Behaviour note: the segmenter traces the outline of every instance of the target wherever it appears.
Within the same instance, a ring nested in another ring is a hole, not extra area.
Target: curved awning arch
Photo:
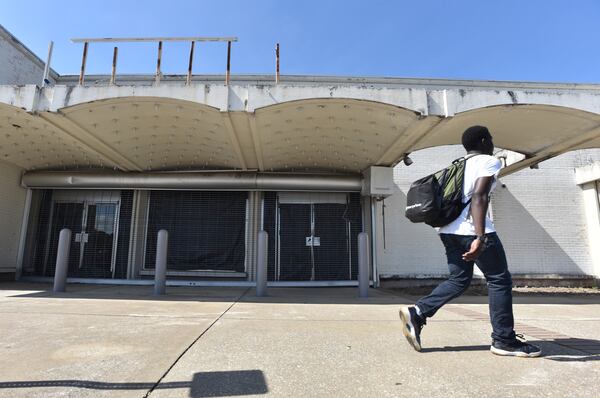
[[[240,111],[227,111],[195,101],[149,96],[125,96],[87,102],[50,111],[32,113],[4,103],[0,105],[0,159],[28,170],[66,170],[106,168],[127,171],[248,170],[264,171],[358,173],[373,165],[393,166],[409,152],[434,146],[458,144],[463,130],[476,123],[488,126],[495,138],[496,146],[525,154],[527,158],[517,164],[508,166],[503,172],[508,173],[571,150],[600,147],[600,114],[562,106],[543,104],[503,104],[473,109],[447,117],[424,115],[414,110],[384,102],[352,98],[308,98],[286,101],[258,108],[254,112]]]
[[[122,159],[120,169],[131,171],[202,169],[245,169],[246,165],[237,138],[231,131],[229,117],[217,108],[196,102],[162,97],[118,97],[83,103],[59,109],[57,113],[47,112],[40,114],[45,119],[66,131],[73,131],[84,140],[99,142],[104,151]]]
[[[394,105],[380,102],[347,98],[313,98],[285,102],[257,109],[251,125],[251,129],[261,169],[274,171],[315,170],[350,172],[359,172],[374,164],[390,163],[393,159],[395,149],[411,137],[422,116],[419,112]]]
[[[572,150],[600,147],[600,114],[580,110],[562,106],[538,104],[511,104],[509,105],[498,105],[480,108],[456,114],[451,118],[445,119],[429,132],[411,148],[411,151],[437,146],[456,144],[460,144],[463,131],[473,125],[484,125],[489,128],[494,138],[494,142],[497,147],[521,153],[527,157],[523,160],[502,170],[504,175]]]
[[[55,169],[104,168],[117,168],[115,160],[100,153],[91,144],[82,141],[72,134],[68,133],[36,115],[14,106],[0,102],[0,160],[14,165],[26,170]]]

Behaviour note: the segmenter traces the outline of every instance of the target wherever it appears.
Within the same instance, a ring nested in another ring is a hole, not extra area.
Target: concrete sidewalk
[[[151,286],[120,286],[70,285],[66,294],[52,295],[50,285],[40,284],[0,283],[0,397],[118,396],[145,397],[211,397],[261,395],[296,397],[328,396],[353,397],[439,396],[464,397],[479,395],[510,397],[514,396],[595,397],[600,386],[600,296],[564,297],[515,297],[515,313],[518,324],[517,330],[544,349],[546,357],[536,359],[499,358],[489,352],[490,334],[486,297],[467,296],[446,307],[427,323],[422,335],[424,351],[417,354],[403,339],[397,314],[398,307],[415,299],[372,289],[370,299],[359,299],[355,288],[291,288],[269,289],[269,298],[256,298],[253,290],[242,288],[168,288],[168,296],[153,297]]]

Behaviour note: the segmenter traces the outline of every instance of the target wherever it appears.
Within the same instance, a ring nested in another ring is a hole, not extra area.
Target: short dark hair
[[[470,127],[465,130],[462,136],[462,144],[467,151],[476,150],[480,148],[481,142],[482,139],[491,138],[491,135],[487,127],[483,126],[475,125]]]

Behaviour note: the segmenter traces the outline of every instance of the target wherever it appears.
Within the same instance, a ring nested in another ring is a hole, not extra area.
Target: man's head
[[[467,152],[476,151],[480,152],[485,154],[492,155],[494,147],[492,137],[489,131],[486,127],[477,125],[468,128],[464,132],[462,136],[462,143],[464,147]]]

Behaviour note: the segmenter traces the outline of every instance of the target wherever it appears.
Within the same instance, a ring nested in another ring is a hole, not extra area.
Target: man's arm
[[[471,200],[471,214],[475,230],[477,236],[481,236],[485,234],[485,224],[489,201],[489,194],[494,178],[493,176],[479,177],[476,181],[473,194]],[[463,259],[467,261],[474,261],[479,255],[481,251],[483,242],[476,238],[472,243],[469,251],[463,254]]]

